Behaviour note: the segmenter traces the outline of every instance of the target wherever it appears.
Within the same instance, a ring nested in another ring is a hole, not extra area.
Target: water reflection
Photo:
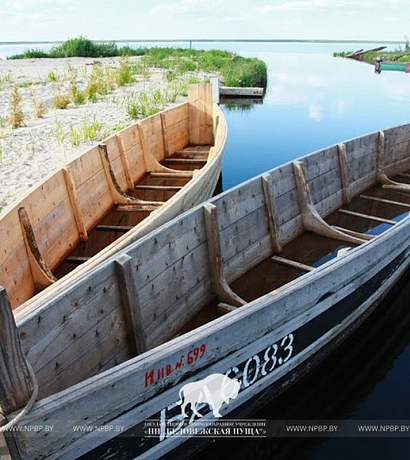
[[[256,106],[251,112],[233,113],[226,110],[229,130],[229,136],[224,165],[225,186],[229,187],[275,166],[326,146],[381,129],[410,121],[408,106],[410,99],[410,76],[403,73],[385,72],[376,76],[372,65],[351,60],[333,57],[331,52],[346,49],[347,45],[329,44],[272,44],[269,50],[267,45],[260,50],[254,45],[254,52],[238,49],[239,53],[261,57],[268,65],[268,88],[262,106]],[[363,46],[351,44],[350,47],[358,49]],[[237,164],[240,157],[241,167]]]

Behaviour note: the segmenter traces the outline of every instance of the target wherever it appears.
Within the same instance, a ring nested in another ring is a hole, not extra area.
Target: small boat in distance
[[[379,52],[385,49],[387,47],[385,46],[382,46],[367,50],[361,49],[357,50],[353,52],[346,54],[345,55],[346,58],[352,59],[360,61],[364,61],[364,55],[367,53],[375,52]]]
[[[84,458],[126,458],[155,459],[181,447],[187,457],[206,428],[229,428],[229,423],[259,402],[278,395],[325,358],[369,316],[410,265],[410,124],[377,132],[328,147],[255,177],[185,212],[111,256],[81,277],[80,270],[58,291],[47,290],[33,301],[30,308],[11,310],[5,290],[0,291],[0,355],[0,407],[9,425],[2,426],[10,451],[19,459]],[[221,417],[227,417],[226,424],[218,425]]]
[[[191,207],[212,196],[220,176],[223,152],[226,139],[226,121],[220,108],[212,102],[212,86],[208,83],[190,85],[188,101],[138,122],[105,140],[102,144],[91,148],[49,176],[17,202],[0,215],[0,285],[6,288],[12,307],[22,306],[34,296],[45,289],[59,290],[62,281],[69,282],[69,273],[76,269],[84,274],[104,258]]]
[[[379,73],[379,74],[383,71],[397,71],[401,72],[410,73],[410,62],[390,61],[385,61],[381,58],[377,58],[375,62],[375,73]]]

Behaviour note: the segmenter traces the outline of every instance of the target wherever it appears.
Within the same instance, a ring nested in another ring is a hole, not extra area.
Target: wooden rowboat
[[[189,101],[141,121],[106,139],[104,143],[88,150],[65,167],[52,174],[4,213],[0,219],[0,284],[6,288],[13,308],[21,305],[46,288],[54,290],[61,289],[58,281],[80,265],[83,274],[108,254],[123,247],[182,212],[212,196],[220,175],[222,155],[226,138],[226,125],[224,117],[218,106],[212,103],[211,84],[197,84],[189,88]]]
[[[406,270],[410,261],[410,159],[410,124],[378,132],[326,148],[254,178],[190,210],[113,255],[84,276],[76,275],[57,292],[46,291],[29,309],[16,309],[13,316],[4,289],[2,295],[0,345],[0,405],[9,422],[19,427],[5,429],[8,446],[16,458],[76,458],[92,451],[93,458],[157,458],[178,448],[207,426],[216,426],[221,416],[237,417],[251,407],[254,400],[277,395],[317,364],[362,323]]]

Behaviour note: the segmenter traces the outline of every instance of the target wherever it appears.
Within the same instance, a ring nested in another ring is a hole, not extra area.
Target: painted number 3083
[[[292,333],[286,336],[279,342],[269,346],[264,352],[262,361],[258,355],[255,355],[246,362],[243,374],[243,386],[245,388],[254,383],[260,374],[264,376],[273,371],[277,367],[287,362],[291,357],[293,353],[293,345],[294,337]],[[253,362],[254,370],[253,376],[250,379],[250,368]]]

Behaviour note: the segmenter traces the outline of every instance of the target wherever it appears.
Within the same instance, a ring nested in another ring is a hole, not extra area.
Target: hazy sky
[[[402,41],[410,37],[410,0],[196,0],[0,0],[0,41],[55,40],[64,40],[82,35],[91,39],[155,39],[198,38],[256,38],[279,39],[283,38],[300,39],[344,39],[393,40]]]

